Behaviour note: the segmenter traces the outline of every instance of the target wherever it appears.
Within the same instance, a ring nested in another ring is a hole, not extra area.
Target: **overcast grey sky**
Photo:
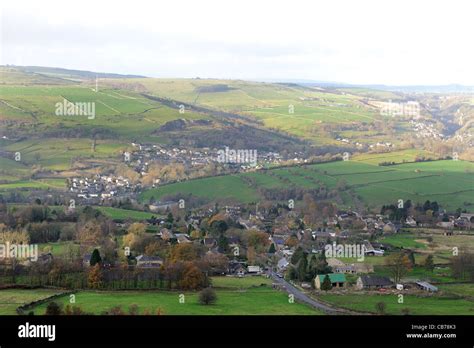
[[[213,0],[126,1],[82,0],[78,2],[38,0],[3,0],[2,5],[1,64],[37,65],[129,74],[140,74],[155,77],[205,77],[251,79],[305,79],[366,84],[458,84],[474,85],[474,54],[473,25],[474,1],[398,0],[345,0],[317,1],[241,0],[237,1]]]

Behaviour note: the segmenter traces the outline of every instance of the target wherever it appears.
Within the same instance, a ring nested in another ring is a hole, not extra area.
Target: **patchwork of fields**
[[[275,84],[230,80],[156,79],[136,80],[131,81],[140,82],[155,95],[195,104],[210,108],[233,112],[253,117],[263,122],[266,127],[280,130],[301,138],[307,139],[319,144],[336,144],[335,140],[321,133],[319,128],[321,123],[348,124],[355,122],[366,122],[370,123],[381,117],[377,109],[367,107],[361,100],[361,96],[339,91],[325,91],[293,85]],[[211,90],[217,85],[226,86],[225,90],[219,91]],[[363,136],[356,140],[366,141]]]
[[[280,189],[291,187],[308,188],[317,188],[323,184],[329,189],[344,186],[343,192],[351,192],[353,196],[342,194],[344,205],[349,206],[353,204],[352,197],[355,196],[363,201],[366,206],[375,207],[385,204],[396,203],[398,199],[409,200],[415,202],[436,201],[440,203],[445,210],[461,208],[469,210],[474,206],[474,164],[469,162],[445,160],[440,161],[409,163],[387,166],[379,166],[359,161],[344,161],[287,168],[282,168],[236,175],[193,180],[164,186],[146,191],[140,197],[145,202],[151,198],[159,199],[168,195],[184,195],[191,194],[197,196],[212,199],[229,199],[241,202],[255,202],[259,200],[257,188]],[[251,178],[255,183],[255,187],[251,187],[244,179]]]

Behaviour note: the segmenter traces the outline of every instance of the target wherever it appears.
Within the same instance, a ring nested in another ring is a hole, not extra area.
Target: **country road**
[[[279,277],[273,272],[269,274],[273,281],[284,287],[286,291],[290,294],[294,295],[294,298],[299,301],[307,304],[311,306],[316,309],[324,311],[326,314],[335,315],[360,314],[361,313],[354,313],[350,311],[345,309],[335,308],[329,306],[310,297],[284,279]]]

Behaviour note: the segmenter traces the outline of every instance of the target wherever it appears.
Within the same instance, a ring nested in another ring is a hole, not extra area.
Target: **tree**
[[[103,240],[104,236],[101,226],[98,222],[94,221],[88,221],[77,233],[77,238],[82,246],[95,246],[100,245]]]
[[[429,254],[425,260],[424,265],[425,269],[431,272],[434,270],[434,266],[433,255]]]
[[[90,268],[88,275],[88,283],[89,287],[95,289],[99,289],[102,285],[102,273],[99,262],[96,265]]]
[[[101,263],[102,259],[100,255],[100,253],[98,249],[94,249],[90,259],[90,266],[95,266],[97,264]]]
[[[411,269],[411,263],[408,257],[405,253],[395,253],[388,256],[386,260],[386,264],[388,267],[393,278],[395,283],[398,283],[404,275],[405,276]]]
[[[273,254],[277,251],[276,250],[274,243],[273,242],[270,246],[269,250],[268,251],[269,254]]]
[[[182,289],[187,290],[194,290],[199,288],[203,286],[205,279],[203,274],[192,262],[187,262],[184,269],[183,276],[179,284]]]
[[[451,266],[453,277],[456,279],[468,279],[474,282],[474,254],[470,253],[463,252],[458,255],[451,258]]]
[[[300,247],[298,247],[293,254],[290,261],[291,261],[292,264],[296,265],[300,259],[304,256],[304,250]]]
[[[220,251],[225,253],[226,252],[229,250],[229,246],[228,239],[224,234],[222,234],[218,237],[217,242],[217,244]]]
[[[298,263],[297,268],[298,279],[299,281],[303,281],[307,279],[306,278],[308,266],[307,256],[306,253],[305,253]]]
[[[205,265],[205,267],[211,275],[216,274],[223,274],[228,268],[229,263],[229,259],[224,255],[219,253],[207,253],[202,259]]]
[[[330,280],[329,275],[326,275],[324,278],[323,283],[321,285],[321,290],[328,291],[332,289],[332,284]]]
[[[162,249],[162,245],[160,242],[156,241],[154,241],[146,246],[144,251],[145,255],[150,256],[156,256],[161,249]]]
[[[209,305],[214,304],[217,300],[217,296],[215,291],[211,288],[204,288],[199,294],[199,303],[203,305]]]
[[[171,228],[173,224],[174,220],[173,214],[170,212],[169,212],[166,219],[166,222],[168,226],[168,228]]]
[[[409,251],[407,256],[408,256],[409,259],[412,267],[416,266],[415,265],[415,257],[414,252],[410,251]]]
[[[194,261],[200,257],[200,251],[198,246],[190,243],[183,244],[178,244],[174,245],[171,249],[169,260],[172,262],[183,261]]]
[[[46,315],[60,315],[62,314],[62,310],[58,303],[57,303],[53,301],[48,304],[46,310]]]

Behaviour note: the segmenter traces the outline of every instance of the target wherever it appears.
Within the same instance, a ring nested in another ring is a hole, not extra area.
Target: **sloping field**
[[[72,129],[78,132],[85,132],[93,128],[103,127],[123,137],[131,139],[140,135],[148,135],[156,128],[167,122],[178,118],[193,119],[202,118],[202,115],[190,112],[181,115],[178,110],[167,107],[157,102],[149,100],[136,93],[125,90],[107,89],[99,89],[98,93],[88,86],[14,86],[6,85],[0,87],[0,120],[8,120],[36,125],[36,131],[41,130],[45,132],[57,129],[61,131]],[[64,99],[73,103],[95,103],[95,118],[90,118],[85,115],[56,115],[57,103],[63,103]]]
[[[395,203],[400,199],[423,203],[427,200],[438,201],[445,209],[454,210],[460,207],[471,211],[474,203],[474,164],[470,162],[445,160],[439,161],[411,163],[389,166],[379,166],[360,162],[344,161],[289,168],[282,168],[252,173],[194,180],[168,185],[147,191],[141,196],[142,200],[146,200],[152,197],[156,199],[168,195],[193,195],[215,199],[230,197],[242,202],[255,201],[259,199],[257,188],[261,187],[275,190],[296,187],[308,189],[315,188],[323,184],[331,189],[342,183],[348,185],[348,190],[353,190],[368,206],[375,207],[385,204]],[[245,176],[255,181],[255,187],[242,180]]]

